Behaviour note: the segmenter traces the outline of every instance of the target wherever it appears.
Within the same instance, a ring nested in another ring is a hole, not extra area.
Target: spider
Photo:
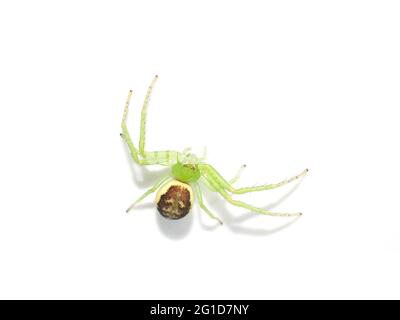
[[[133,161],[139,165],[156,165],[169,166],[171,169],[170,174],[164,176],[135,201],[126,211],[127,212],[149,195],[157,191],[156,200],[157,209],[163,217],[171,219],[180,219],[188,214],[196,197],[200,207],[209,217],[217,221],[222,225],[222,221],[207,208],[204,203],[200,186],[198,183],[199,180],[203,181],[206,187],[212,191],[218,193],[227,201],[232,205],[244,208],[257,213],[271,216],[286,217],[302,216],[300,212],[294,213],[279,213],[260,208],[232,198],[232,194],[241,194],[278,188],[303,177],[309,171],[306,169],[298,175],[274,184],[269,184],[249,187],[235,188],[233,185],[239,178],[242,171],[247,165],[242,165],[232,180],[226,180],[213,166],[205,162],[205,156],[199,157],[192,153],[190,148],[186,148],[181,152],[170,150],[149,152],[145,150],[146,128],[146,119],[148,106],[153,87],[158,78],[156,74],[149,87],[143,105],[141,113],[139,148],[134,145],[130,137],[126,124],[132,91],[130,89],[126,102],[121,125],[122,131],[121,136],[125,141],[128,147]]]

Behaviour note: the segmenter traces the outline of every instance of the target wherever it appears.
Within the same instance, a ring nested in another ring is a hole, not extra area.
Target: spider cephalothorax
[[[145,132],[147,109],[152,89],[157,77],[156,75],[149,88],[142,108],[139,144],[139,148],[136,148],[131,139],[126,125],[127,115],[132,91],[129,91],[121,125],[122,129],[122,136],[128,145],[132,158],[138,165],[157,165],[170,166],[171,170],[170,174],[160,180],[133,203],[127,210],[128,211],[147,196],[152,193],[158,190],[156,198],[156,202],[157,208],[161,215],[167,218],[174,219],[180,219],[188,214],[196,197],[200,206],[211,218],[216,220],[222,224],[221,220],[214,215],[204,204],[200,187],[198,183],[200,179],[211,191],[217,192],[231,204],[265,215],[285,217],[296,216],[300,216],[302,213],[278,213],[254,206],[232,198],[232,194],[241,194],[277,188],[303,177],[308,171],[308,168],[298,175],[274,184],[269,184],[249,187],[235,188],[233,185],[239,178],[241,172],[245,166],[244,164],[234,178],[230,180],[226,180],[209,164],[205,162],[205,155],[201,158],[191,153],[188,147],[182,152],[171,150],[149,152],[145,150]]]
[[[174,178],[182,182],[187,183],[193,183],[199,180],[201,173],[198,165],[196,164],[183,164],[178,162],[172,166],[172,174]]]

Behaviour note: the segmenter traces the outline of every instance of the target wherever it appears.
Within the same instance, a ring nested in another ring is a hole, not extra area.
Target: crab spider
[[[148,89],[143,105],[141,113],[139,147],[137,148],[133,143],[130,137],[126,124],[132,91],[130,89],[126,102],[121,125],[122,131],[121,136],[125,141],[130,151],[130,154],[134,162],[140,165],[156,165],[169,166],[171,169],[170,173],[162,178],[135,201],[126,211],[127,212],[149,195],[157,191],[156,202],[159,213],[166,218],[174,219],[178,219],[182,218],[188,214],[194,201],[194,197],[196,197],[200,207],[208,216],[222,224],[222,221],[207,208],[203,201],[202,192],[198,181],[202,180],[207,188],[218,193],[231,204],[257,213],[271,216],[286,217],[300,216],[301,212],[293,213],[279,213],[260,208],[232,198],[232,194],[241,194],[278,188],[303,177],[309,171],[307,169],[295,176],[277,183],[248,187],[237,188],[232,185],[238,180],[245,165],[242,166],[234,178],[228,181],[212,166],[205,162],[205,151],[203,157],[198,157],[192,153],[189,147],[180,152],[172,150],[156,151],[145,151],[146,128],[146,118],[148,106],[152,90],[158,76],[155,76]]]

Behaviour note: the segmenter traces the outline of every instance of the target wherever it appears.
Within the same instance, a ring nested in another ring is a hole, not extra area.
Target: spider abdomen
[[[156,199],[157,208],[160,214],[165,217],[171,219],[180,219],[187,215],[190,211],[193,200],[193,192],[191,186],[185,183],[176,180],[172,180],[161,188],[160,189],[157,194]]]

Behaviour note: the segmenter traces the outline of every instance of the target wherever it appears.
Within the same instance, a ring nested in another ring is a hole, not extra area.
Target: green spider
[[[170,166],[171,170],[170,174],[162,178],[149,189],[132,204],[126,211],[127,212],[146,197],[158,190],[156,198],[157,209],[162,216],[171,219],[178,219],[182,218],[188,214],[194,201],[194,196],[197,198],[200,208],[206,212],[210,218],[217,220],[222,225],[222,221],[211,212],[205,205],[203,201],[202,194],[198,181],[202,180],[207,187],[212,191],[217,192],[231,204],[255,212],[266,215],[284,217],[300,216],[301,212],[293,213],[277,213],[261,208],[233,199],[231,195],[273,189],[283,186],[304,176],[308,171],[308,169],[289,179],[284,180],[279,183],[249,187],[236,188],[232,186],[238,179],[245,165],[241,167],[235,177],[229,181],[225,180],[217,170],[209,164],[205,162],[205,155],[202,157],[198,157],[191,152],[190,148],[186,148],[183,152],[174,151],[170,150],[149,152],[145,151],[146,125],[146,120],[147,110],[152,90],[158,76],[155,76],[148,89],[141,112],[141,121],[140,130],[139,149],[136,148],[131,139],[127,128],[126,123],[130,101],[132,93],[130,89],[126,102],[121,125],[122,129],[121,137],[126,141],[133,161],[140,165],[155,165]]]

